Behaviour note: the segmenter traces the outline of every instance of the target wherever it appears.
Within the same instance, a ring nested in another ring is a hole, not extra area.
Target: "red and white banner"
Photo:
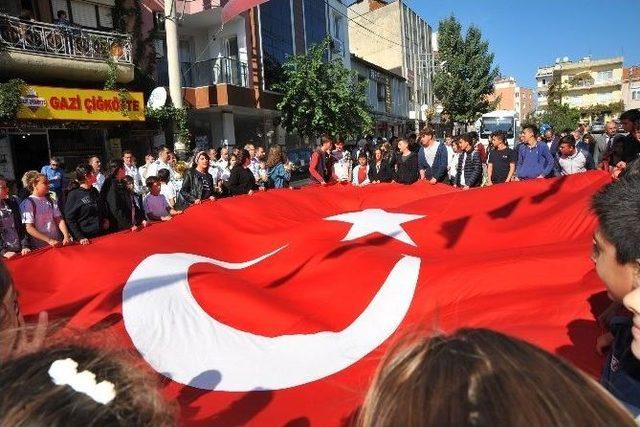
[[[223,23],[228,22],[236,16],[243,12],[268,1],[269,0],[229,0],[223,8],[222,13],[222,19]]]
[[[137,233],[126,232],[96,240],[88,247],[77,246],[47,250],[8,263],[18,288],[21,306],[28,315],[47,310],[53,318],[69,318],[69,327],[104,331],[119,338],[122,345],[136,349],[154,370],[168,379],[165,394],[181,403],[184,426],[339,426],[355,414],[378,362],[390,344],[408,330],[452,330],[462,326],[488,327],[526,339],[568,359],[595,375],[601,366],[593,348],[597,332],[592,306],[605,297],[589,256],[596,220],[589,211],[590,197],[610,179],[605,173],[595,172],[552,180],[536,180],[462,192],[446,186],[381,184],[362,188],[341,186],[272,191],[217,201],[190,208],[185,214]]]

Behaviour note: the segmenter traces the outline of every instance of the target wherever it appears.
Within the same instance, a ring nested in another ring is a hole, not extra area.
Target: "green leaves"
[[[456,122],[467,123],[474,121],[478,116],[489,111],[491,107],[486,96],[493,92],[493,82],[500,72],[493,66],[494,56],[489,50],[489,44],[482,39],[481,31],[476,26],[471,26],[468,30],[465,37],[462,36],[462,28],[456,17],[452,16],[441,21],[439,25],[439,39],[440,61],[444,64],[434,77],[434,91],[436,96],[442,103],[445,113],[452,117]]]
[[[25,82],[20,79],[12,79],[4,83],[0,83],[0,121],[7,121],[15,119],[20,106],[22,92]]]
[[[354,139],[372,129],[374,121],[366,102],[365,84],[358,83],[355,73],[345,68],[340,60],[324,61],[332,40],[327,37],[323,42],[313,47],[304,55],[293,56],[283,65],[283,78],[281,83],[274,85],[274,89],[283,94],[283,99],[278,105],[278,109],[281,113],[281,125],[289,131],[295,131],[304,137],[314,138],[326,133],[347,139]]]
[[[187,107],[179,108],[168,104],[160,108],[147,108],[145,112],[146,118],[158,122],[164,129],[169,124],[173,122],[175,125],[177,137],[187,143],[189,139],[188,114]]]

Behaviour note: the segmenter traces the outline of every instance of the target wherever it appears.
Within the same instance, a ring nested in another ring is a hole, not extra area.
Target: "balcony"
[[[249,88],[248,75],[248,65],[238,60],[224,57],[215,58],[191,63],[182,61],[181,65],[182,87],[191,87],[214,86],[220,84],[225,84]],[[168,75],[165,62],[159,69],[159,83],[163,85],[168,85]]]
[[[618,79],[614,79],[598,80],[586,79],[588,80],[581,80],[568,85],[567,88],[568,91],[574,91],[595,89],[602,88],[612,87],[616,87],[620,88],[622,84],[622,81]]]
[[[77,27],[57,25],[33,21],[24,21],[8,15],[0,14],[0,44],[5,50],[0,53],[0,74],[37,79],[58,79],[79,81],[105,81],[110,70],[106,59],[113,58],[116,67],[118,83],[127,83],[133,80],[134,68],[132,61],[132,44],[130,35],[90,30]]]

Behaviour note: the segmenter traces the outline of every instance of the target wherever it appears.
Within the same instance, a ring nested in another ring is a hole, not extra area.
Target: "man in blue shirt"
[[[41,173],[46,176],[50,184],[50,190],[56,194],[56,200],[60,203],[62,199],[63,190],[64,170],[62,169],[60,159],[56,157],[52,157],[50,160],[50,164],[42,167]]]
[[[539,131],[535,125],[526,125],[522,131],[523,143],[519,145],[518,150],[517,173],[517,179],[522,180],[551,177],[553,173],[555,162],[553,157],[546,143],[538,141]]]

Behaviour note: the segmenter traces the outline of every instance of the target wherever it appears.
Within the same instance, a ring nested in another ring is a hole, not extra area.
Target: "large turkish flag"
[[[278,190],[192,206],[185,214],[137,233],[126,232],[97,240],[87,247],[77,246],[46,250],[9,263],[26,314],[47,310],[55,318],[69,318],[69,327],[102,331],[117,336],[123,345],[137,349],[149,366],[166,378],[166,394],[181,403],[184,425],[221,426],[335,426],[348,423],[358,407],[380,358],[391,343],[410,330],[452,330],[462,326],[488,327],[522,338],[567,358],[592,374],[597,374],[601,364],[593,349],[597,333],[593,306],[602,301],[603,288],[589,259],[592,234],[597,222],[589,211],[590,196],[610,179],[605,173],[595,172],[551,180],[537,180],[465,191],[420,182],[412,186],[382,184],[361,188],[341,186]]]

